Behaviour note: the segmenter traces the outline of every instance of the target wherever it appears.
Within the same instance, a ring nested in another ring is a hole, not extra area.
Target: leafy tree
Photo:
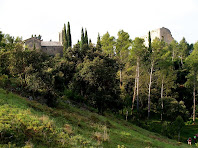
[[[185,85],[188,86],[194,87],[193,88],[193,120],[195,123],[195,109],[196,105],[195,103],[196,95],[197,81],[198,65],[198,42],[196,42],[194,46],[194,49],[192,53],[187,57],[185,61],[187,66],[188,66],[190,70],[188,75],[187,76],[187,81]]]
[[[134,102],[135,100],[135,96],[137,99],[137,110],[139,110],[139,86],[140,70],[141,64],[143,64],[143,62],[141,61],[143,61],[145,56],[147,52],[147,50],[145,46],[144,45],[144,40],[140,38],[135,38],[135,40],[133,40],[132,44],[131,57],[130,57],[133,61],[133,58],[136,62],[136,67],[134,88],[132,104],[132,108],[131,110],[133,111]]]
[[[88,57],[85,58],[83,63],[78,65],[78,71],[75,75],[76,82],[81,83],[81,85],[84,85],[84,89],[82,89],[83,93],[82,94],[88,99],[90,104],[97,107],[99,112],[101,113],[108,108],[110,109],[114,109],[116,110],[120,108],[119,101],[119,89],[117,84],[118,82],[116,78],[117,69],[117,65],[115,60],[111,59],[100,54],[96,52],[93,59],[89,59]]]
[[[165,44],[164,41],[161,41],[157,38],[156,37],[153,41],[152,46],[152,50],[151,54],[149,54],[150,67],[149,70],[149,82],[148,87],[149,85],[148,92],[148,120],[150,117],[151,101],[151,86],[153,81],[153,77],[154,67],[157,62],[159,58],[159,54],[161,50],[162,51],[164,47]]]
[[[180,116],[179,115],[173,123],[175,132],[178,133],[178,141],[180,141],[180,134],[182,130],[185,125],[183,118]]]
[[[124,30],[120,30],[118,33],[118,39],[116,41],[116,57],[119,59],[120,63],[120,87],[122,87],[122,69],[123,69],[127,59],[128,59],[129,52],[129,48],[130,50],[132,40],[131,40],[129,35],[128,33],[123,31]]]
[[[161,93],[160,97],[161,101],[161,121],[163,118],[163,111],[164,103],[163,105],[164,96],[168,96],[173,97],[171,91],[174,87],[174,83],[176,79],[176,73],[174,71],[173,62],[171,58],[171,52],[170,52],[167,44],[164,44],[162,41],[162,48],[158,53],[157,57],[158,57],[156,68],[156,73],[155,71],[157,78],[157,83],[158,85],[161,89]]]
[[[114,55],[115,51],[114,50],[115,43],[115,39],[112,35],[111,37],[110,35],[108,32],[102,36],[101,43],[102,49],[105,54],[112,58]],[[100,42],[97,42],[98,43],[98,47],[100,47]],[[100,38],[98,36],[98,41],[99,41]]]
[[[184,65],[183,62],[185,59],[189,54],[188,48],[188,44],[185,38],[182,38],[182,39],[179,44],[179,55],[181,62],[182,67]]]

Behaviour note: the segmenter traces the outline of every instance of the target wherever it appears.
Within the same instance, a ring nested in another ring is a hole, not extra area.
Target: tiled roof
[[[49,41],[41,41],[41,46],[61,46],[63,45],[59,42]]]

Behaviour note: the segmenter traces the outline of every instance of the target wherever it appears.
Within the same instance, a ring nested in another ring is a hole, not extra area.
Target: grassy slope
[[[111,147],[115,148],[119,145],[123,147],[129,147],[127,148],[138,147],[165,147],[169,148],[174,147],[189,147],[185,144],[179,144],[175,141],[143,129],[129,123],[123,120],[117,119],[112,115],[101,116],[95,113],[93,113],[85,109],[76,107],[71,105],[63,104],[62,102],[62,109],[54,109],[40,104],[35,101],[30,101],[17,95],[10,93],[6,93],[4,90],[0,89],[0,104],[2,108],[4,106],[7,112],[12,111],[13,108],[17,108],[17,111],[23,111],[27,114],[31,114],[31,116],[38,120],[46,121],[52,123],[54,128],[57,131],[64,128],[67,133],[68,133],[69,137],[68,141],[73,147],[84,146],[90,147],[91,144],[94,147],[105,147],[109,148]],[[45,143],[38,143],[33,140],[29,146],[34,145],[34,147],[51,147]],[[67,144],[61,146],[66,148]],[[17,112],[14,114],[17,115]]]

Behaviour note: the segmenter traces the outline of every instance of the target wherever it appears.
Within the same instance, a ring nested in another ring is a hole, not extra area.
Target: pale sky
[[[48,41],[52,38],[52,41],[58,41],[58,33],[62,30],[64,23],[70,22],[72,39],[72,45],[76,44],[78,39],[80,40],[82,27],[87,28],[89,38],[91,38],[92,42],[96,43],[98,32],[99,32],[101,36],[108,31],[111,35],[117,37],[118,31],[122,29],[130,34],[131,39],[143,36],[147,34],[149,30],[153,30],[162,27],[168,28],[171,32],[173,37],[179,42],[184,36],[189,43],[195,43],[198,39],[198,0],[0,0],[0,29],[3,33],[12,35],[13,36],[22,36],[24,40],[28,38],[33,34],[41,34],[44,41]]]

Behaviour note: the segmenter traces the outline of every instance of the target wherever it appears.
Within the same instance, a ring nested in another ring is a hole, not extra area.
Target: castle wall
[[[172,41],[173,40],[174,40],[169,29],[162,27],[164,28],[160,28],[160,36],[161,38],[159,39],[163,39],[165,42],[170,44]]]
[[[42,46],[41,49],[41,51],[50,55],[56,56],[55,55],[59,53],[60,53],[60,56],[64,55],[63,54],[63,46]]]
[[[151,36],[151,43],[156,37],[159,38],[161,40],[163,39],[166,43],[170,44],[174,38],[173,38],[169,29],[163,27],[158,29],[157,29],[150,32]],[[142,37],[145,41],[144,43],[146,44],[144,45],[148,47],[149,46],[148,43],[149,45],[148,40],[148,34]]]

